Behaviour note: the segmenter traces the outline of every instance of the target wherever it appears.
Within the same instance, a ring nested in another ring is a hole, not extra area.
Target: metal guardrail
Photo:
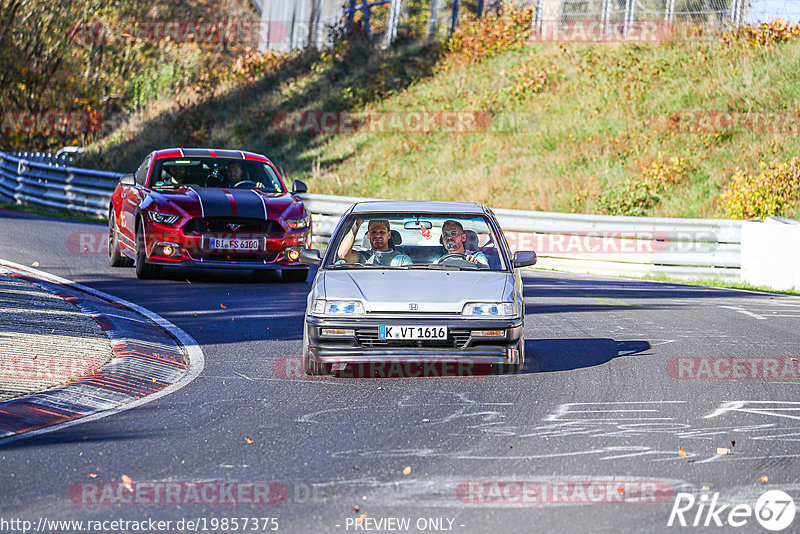
[[[12,156],[39,163],[43,163],[60,166],[70,166],[74,158],[71,153],[52,154],[48,153],[29,153],[11,153]]]
[[[0,152],[0,200],[8,200],[53,208],[58,208],[101,217],[106,216],[110,197],[122,174],[81,168],[49,162],[41,156],[28,157]]]
[[[494,209],[512,250],[535,250],[539,257],[538,268],[584,273],[637,276],[652,274],[683,278],[719,278],[738,281],[740,277],[742,220],[657,218],[557,213],[501,209]],[[105,217],[111,194],[122,174],[33,161],[22,157],[0,152],[0,199],[68,210]],[[354,203],[373,199],[312,194],[302,194],[302,198],[314,222],[313,244],[318,247],[325,247],[341,215]]]
[[[741,220],[658,218],[558,213],[501,209],[494,210],[512,250],[534,249],[539,257],[537,268],[583,273],[632,276],[661,275],[679,278],[719,278],[736,281],[740,280],[741,262]],[[314,224],[313,244],[324,248],[342,213],[354,203],[376,199],[305,194],[303,200],[312,217]]]

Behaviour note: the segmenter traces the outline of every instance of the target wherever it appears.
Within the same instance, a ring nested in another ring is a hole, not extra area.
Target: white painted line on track
[[[718,307],[720,308],[733,310],[737,312],[754,318],[760,320],[765,320],[768,318],[746,310],[736,306],[719,305]]]
[[[0,444],[4,444],[14,441],[40,435],[76,425],[93,421],[138,407],[180,390],[197,378],[204,368],[205,362],[203,352],[195,339],[174,324],[153,312],[143,307],[120,298],[55,275],[0,258],[0,266],[4,265],[50,282],[68,285],[100,298],[108,300],[129,308],[146,317],[166,330],[177,339],[185,349],[188,360],[187,373],[177,382],[155,393],[109,410],[100,412],[47,427],[11,436],[0,440]]]
[[[790,415],[776,412],[800,412],[800,402],[786,401],[745,401],[726,401],[718,408],[713,412],[703,417],[706,419],[718,417],[727,413],[743,413],[793,419],[800,420],[800,413],[797,415]]]

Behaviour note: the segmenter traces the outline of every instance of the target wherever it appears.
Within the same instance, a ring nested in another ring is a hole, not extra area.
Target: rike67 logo
[[[754,506],[745,503],[733,504],[719,504],[719,492],[715,493],[710,498],[708,494],[702,494],[698,497],[690,493],[677,493],[668,521],[667,526],[678,525],[682,527],[690,526],[697,527],[741,527],[750,523],[753,517],[764,528],[771,531],[781,531],[792,525],[796,513],[795,504],[791,496],[780,490],[769,490],[760,496]]]

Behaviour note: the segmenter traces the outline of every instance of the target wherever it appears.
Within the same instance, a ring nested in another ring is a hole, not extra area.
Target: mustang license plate
[[[216,250],[255,251],[259,250],[261,239],[248,239],[226,238],[212,238],[210,238],[210,248]]]
[[[440,340],[447,339],[447,327],[443,326],[408,326],[386,325],[379,325],[379,339],[384,340]]]

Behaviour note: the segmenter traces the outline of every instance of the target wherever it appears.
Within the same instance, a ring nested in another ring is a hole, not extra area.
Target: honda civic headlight
[[[514,304],[510,302],[479,302],[475,303],[467,303],[464,307],[462,314],[467,316],[498,317],[515,316],[516,312]]]
[[[176,223],[180,219],[180,215],[167,214],[154,211],[148,211],[148,216],[151,221],[162,224],[166,224],[170,225]]]
[[[318,315],[332,315],[343,316],[362,315],[364,312],[364,305],[359,301],[335,300],[330,300],[316,299],[312,308],[312,313]]]

